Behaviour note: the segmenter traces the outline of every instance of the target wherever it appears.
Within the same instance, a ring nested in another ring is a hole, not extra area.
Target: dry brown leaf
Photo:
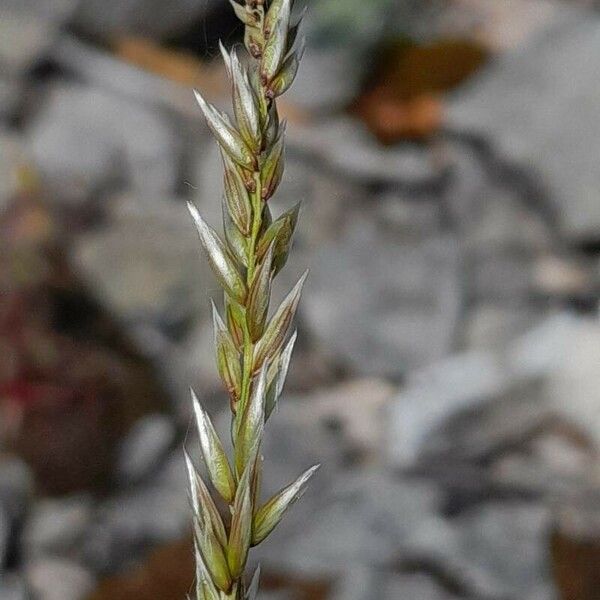
[[[427,139],[438,131],[443,121],[443,94],[460,84],[479,68],[488,56],[484,48],[470,42],[455,40],[449,40],[423,46],[416,46],[403,41],[393,44],[379,54],[373,76],[365,87],[365,91],[352,109],[383,143],[392,143],[401,139]]]

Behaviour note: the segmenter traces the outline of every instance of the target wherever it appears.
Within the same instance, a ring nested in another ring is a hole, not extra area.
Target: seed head
[[[284,173],[285,151],[285,123],[279,120],[276,99],[290,88],[296,77],[305,46],[299,32],[300,20],[291,24],[293,0],[230,0],[233,10],[245,27],[244,41],[251,58],[248,64],[221,44],[220,49],[232,87],[232,117],[206,101],[196,90],[196,99],[222,154],[224,175],[223,214],[223,237],[207,225],[194,205],[188,205],[206,257],[224,293],[224,306],[221,315],[213,303],[214,342],[218,372],[230,397],[232,453],[231,461],[211,420],[192,391],[192,398],[201,447],[208,478],[221,499],[217,502],[186,453],[193,516],[197,569],[196,600],[257,600],[260,572],[258,568],[248,585],[244,574],[250,548],[264,540],[304,491],[316,468],[310,469],[261,506],[262,442],[264,429],[282,393],[296,338],[292,328],[306,273],[269,318],[272,282],[287,261],[299,215],[299,204],[273,219],[268,202],[278,189]],[[229,506],[227,511],[219,510],[219,504]]]

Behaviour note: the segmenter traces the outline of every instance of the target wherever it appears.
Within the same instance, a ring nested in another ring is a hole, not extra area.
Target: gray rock
[[[535,286],[539,294],[546,298],[563,300],[578,299],[588,302],[597,297],[598,278],[592,262],[578,256],[565,256],[560,253],[554,253],[537,260],[535,266]]]
[[[393,231],[401,240],[418,240],[434,231],[440,230],[444,217],[444,210],[439,198],[434,193],[416,198],[408,192],[390,190],[376,196],[373,200],[373,208],[376,212],[377,219],[382,229]]]
[[[383,582],[386,578],[384,574],[362,564],[357,564],[350,567],[339,576],[330,595],[332,600],[368,600],[374,597],[385,599],[381,594]]]
[[[293,596],[289,593],[284,591],[261,591],[261,600],[294,600]]]
[[[467,249],[473,253],[499,249],[506,251],[511,249],[533,254],[545,252],[557,245],[557,236],[544,204],[536,202],[532,195],[532,191],[523,186],[522,176],[519,171],[490,163],[490,158],[473,144],[450,142],[443,146],[451,175],[447,188],[443,192],[448,216],[464,240]]]
[[[145,204],[145,196],[127,195],[115,200],[116,208],[106,229],[91,232],[80,237],[74,252],[74,260],[84,277],[99,296],[123,322],[130,325],[149,324],[167,331],[188,319],[208,314],[209,306],[206,291],[207,281],[211,281],[208,266],[201,256],[201,248],[188,212],[182,199]]]
[[[352,381],[302,396],[283,393],[273,416],[273,426],[266,429],[263,446],[266,463],[263,479],[264,494],[269,496],[294,479],[305,470],[316,463],[323,464],[316,477],[318,488],[324,493],[330,493],[337,473],[354,463],[368,462],[372,467],[380,461],[383,421],[383,407],[393,393],[393,388],[384,381],[373,379]],[[229,415],[223,412],[218,419],[218,428],[222,433],[223,439],[227,439]],[[310,490],[307,499],[318,500]],[[356,410],[348,411],[349,404],[353,405]],[[301,516],[306,514],[301,506]]]
[[[38,60],[47,54],[58,33],[56,25],[49,20],[44,19],[34,11],[28,11],[18,8],[14,2],[4,3],[0,7],[0,63],[4,73],[11,73],[15,75],[21,75]]]
[[[32,156],[40,172],[49,182],[59,184],[61,189],[81,189],[85,192],[92,192],[123,181],[147,199],[166,197],[176,188],[178,165],[178,142],[172,127],[160,112],[102,90],[88,87],[60,85],[51,89],[44,106],[28,128],[27,135]]]
[[[426,460],[432,463],[444,456],[465,463],[478,464],[488,458],[500,455],[511,448],[525,448],[529,442],[538,432],[550,427],[555,416],[545,400],[539,382],[515,383],[503,393],[491,398],[487,402],[453,415],[427,440],[422,453]]]
[[[475,352],[468,354],[451,357],[437,364],[418,371],[409,379],[408,384],[389,407],[388,432],[389,452],[390,460],[395,466],[406,467],[413,465],[425,447],[445,423],[460,412],[477,409],[495,399],[506,389],[509,379],[506,371],[497,357],[491,352]]]
[[[95,571],[117,570],[134,564],[144,556],[150,548],[179,539],[187,532],[191,522],[191,511],[189,502],[187,477],[182,452],[177,449],[167,460],[153,478],[152,482],[113,496],[99,505],[95,513],[94,522],[87,532],[81,546],[80,559]]]
[[[542,598],[553,598],[550,573],[549,538],[551,521],[549,511],[545,508],[531,504],[495,502],[478,507],[450,521],[440,519],[426,522],[424,527],[417,531],[409,542],[415,555],[423,557],[430,564],[437,564],[471,596],[487,598],[505,598],[509,600],[530,600]]]
[[[21,575],[14,573],[9,573],[5,572],[1,574],[0,581],[0,597],[3,600],[29,600],[32,598],[29,594],[25,583]]]
[[[15,116],[23,93],[24,84],[18,77],[7,77],[3,74],[0,78],[0,120],[8,121]]]
[[[384,232],[362,212],[338,226],[337,239],[322,246],[311,262],[312,272],[305,291],[303,307],[311,331],[320,345],[333,357],[356,373],[398,376],[415,367],[432,361],[446,354],[452,345],[461,304],[459,281],[460,256],[456,242],[446,236],[432,235],[418,241],[409,240],[404,244],[399,242],[395,235]]]
[[[217,144],[213,142],[208,144],[206,148],[202,147],[197,147],[193,149],[191,160],[191,193],[193,202],[209,225],[222,232],[222,215],[221,200],[223,193],[223,164]]]
[[[371,600],[375,598],[382,600],[456,600],[458,597],[448,592],[428,575],[423,573],[405,574],[392,574],[388,572],[374,570],[358,564],[340,576],[332,592],[332,600]]]
[[[538,436],[518,451],[503,456],[491,466],[491,476],[494,486],[517,490],[542,497],[553,498],[566,495],[574,489],[581,489],[596,469],[598,462],[598,455],[590,448],[575,439],[579,432],[573,428],[569,431],[568,424],[562,423],[565,433],[561,435],[550,431]]]
[[[559,312],[550,315],[545,319],[514,340],[507,348],[507,358],[511,369],[521,376],[529,378],[543,378],[555,369],[559,368],[563,355],[562,347],[566,340],[573,337],[576,331],[581,328],[581,321],[576,315],[565,312]]]
[[[344,108],[358,96],[364,75],[364,64],[356,55],[355,49],[351,49],[347,46],[333,48],[312,48],[304,55],[297,78],[287,96],[295,105],[312,111],[329,111]]]
[[[493,301],[504,304],[517,304],[532,296],[534,283],[533,261],[531,255],[519,249],[510,249],[488,248],[487,252],[478,254],[471,264],[472,269],[470,273],[474,297],[481,301]]]
[[[76,496],[63,499],[43,499],[36,502],[29,514],[25,524],[22,539],[24,550],[29,559],[38,557],[42,555],[53,554],[66,556],[76,550],[91,523],[92,513],[92,498],[84,496]]]
[[[181,31],[186,31],[194,21],[199,22],[220,4],[214,0],[207,0],[200,2],[193,0],[176,0],[166,5],[159,0],[110,0],[106,1],[98,0],[82,0],[74,16],[76,25],[89,34],[107,38],[111,36],[126,34],[132,34],[150,36],[169,36]]]
[[[322,168],[326,166],[337,171],[344,177],[359,183],[401,184],[414,187],[430,185],[438,181],[444,172],[438,166],[430,149],[409,144],[401,144],[391,148],[384,147],[373,137],[359,121],[349,118],[326,119],[309,127],[290,129],[289,136],[289,146],[292,151],[296,149],[308,155],[311,161]]]
[[[550,371],[548,376],[547,391],[551,403],[554,409],[585,432],[596,447],[600,447],[600,376],[597,367],[600,356],[600,320],[596,317],[587,319],[583,318],[579,319],[570,335],[564,339],[559,349],[560,355],[560,366]]]
[[[395,480],[384,473],[376,470],[360,470],[350,474],[340,474],[335,478],[332,489],[323,488],[324,479],[318,476],[313,483],[312,495],[318,497],[318,501],[310,500],[307,493],[299,508],[293,509],[288,517],[270,537],[270,544],[257,548],[256,554],[263,565],[267,567],[324,577],[340,576],[350,565],[362,564],[378,568],[388,564],[391,557],[397,557],[402,543],[414,530],[437,510],[438,497],[436,488],[428,484]],[[302,519],[297,518],[301,511]]]
[[[461,539],[460,548],[469,571],[473,568],[473,578],[485,583],[488,594],[523,600],[541,598],[550,585],[549,528],[550,524],[549,513],[545,508],[527,505],[507,505],[497,504],[483,507],[461,518],[458,524]]]
[[[356,565],[364,565],[367,569],[388,564],[391,556],[396,556],[404,538],[437,511],[440,498],[437,487],[426,482],[397,479],[376,466],[378,457],[365,453],[362,445],[363,427],[369,430],[374,424],[352,425],[335,415],[337,406],[343,401],[344,385],[330,391],[303,398],[283,395],[277,412],[273,414],[263,442],[264,465],[263,474],[263,495],[265,500],[312,465],[321,462],[321,468],[314,477],[301,501],[289,510],[282,522],[269,538],[269,543],[257,547],[253,556],[269,572],[288,572],[311,578],[333,578],[341,576]],[[367,390],[366,382],[356,382],[348,387],[347,402],[359,403]],[[217,429],[226,435],[229,419],[225,413],[217,419]],[[385,386],[380,383],[375,386],[371,383],[374,394],[383,394]],[[370,422],[375,415],[365,408],[362,413]],[[371,466],[356,466],[358,460]]]
[[[22,517],[26,510],[33,495],[34,485],[33,477],[31,471],[25,463],[19,459],[12,457],[0,457],[0,505],[4,510],[10,521]]]
[[[457,597],[447,592],[428,575],[419,573],[411,574],[393,574],[383,571],[378,571],[358,565],[346,572],[338,579],[332,593],[332,600],[370,600],[374,598],[382,600],[453,600]]]
[[[8,13],[21,13],[27,15],[32,15],[44,21],[57,25],[64,24],[71,16],[79,0],[3,0],[2,5],[2,9]]]
[[[514,370],[532,376],[543,377],[545,381],[544,388],[550,410],[575,425],[597,446],[600,442],[599,426],[600,422],[598,376],[596,365],[599,358],[600,323],[597,317],[579,317],[566,313],[559,313],[548,318],[538,326],[516,340],[509,350],[509,357]]]
[[[425,456],[429,460],[450,459],[476,463],[516,445],[530,452],[538,452],[530,443],[539,444],[546,468],[538,470],[538,475],[553,473],[558,485],[565,485],[569,478],[559,481],[560,464],[552,465],[558,452],[552,452],[552,444],[544,450],[543,436],[567,430],[577,439],[587,439],[590,445],[582,451],[590,460],[589,448],[598,444],[597,381],[596,372],[598,339],[600,330],[597,319],[576,317],[568,314],[558,314],[548,318],[526,333],[499,348],[456,356],[413,374],[390,407],[389,418],[389,454],[392,465],[408,467]],[[573,449],[575,463],[582,454],[568,440],[568,435],[562,439]]]
[[[27,71],[37,63],[50,55],[60,33],[59,27],[67,21],[78,0],[3,0],[0,6],[0,73],[0,118],[12,117],[19,102]]]
[[[543,315],[544,309],[539,302],[540,287],[538,267],[543,259],[550,255],[560,243],[552,222],[547,213],[532,201],[532,192],[524,187],[517,174],[507,170],[499,176],[500,167],[487,164],[483,153],[465,144],[454,143],[446,147],[451,176],[443,194],[446,216],[452,229],[460,237],[463,256],[461,285],[469,309],[476,310],[483,304],[506,310],[532,311]]]
[[[82,600],[93,591],[95,583],[95,577],[87,570],[75,563],[58,559],[44,558],[28,564],[26,568],[26,578],[36,598],[40,600]]]
[[[193,387],[203,400],[218,397],[220,402],[220,396],[223,392],[223,385],[217,370],[215,356],[213,324],[207,319],[202,319],[193,328],[182,342],[172,347],[164,359],[169,366],[170,382],[174,392],[173,396],[175,400],[179,417],[179,423],[186,428],[192,417],[192,408],[189,389]],[[216,286],[206,284],[207,289],[216,291],[213,296],[217,297]],[[212,283],[212,275],[207,274],[206,279]],[[207,302],[201,313],[209,306]],[[202,256],[199,261],[204,261]]]
[[[575,23],[571,21],[546,32],[525,48],[502,57],[450,104],[448,119],[449,126],[458,131],[479,136],[487,142],[501,161],[517,165],[532,181],[553,207],[563,233],[574,240],[598,240],[600,233],[600,209],[597,200],[600,182],[594,163],[594,145],[600,137],[594,127],[599,121],[597,103],[593,101],[598,68],[596,62],[588,57],[596,55],[600,46],[600,19],[594,15],[586,15]]]
[[[22,137],[18,134],[0,129],[0,211],[6,206],[18,189],[18,182],[17,171],[24,154]]]
[[[81,549],[81,559],[94,570],[113,570],[128,565],[133,565],[135,561],[141,559],[148,550],[157,544],[173,542],[185,534],[191,522],[191,513],[185,486],[179,492],[155,488],[145,490],[114,498],[100,510],[99,523],[88,531]]]
[[[480,498],[482,494],[503,492],[550,497],[581,485],[592,472],[597,461],[595,426],[597,419],[593,401],[588,401],[594,383],[579,395],[565,368],[570,363],[565,353],[577,353],[569,344],[573,337],[550,335],[551,323],[559,330],[568,331],[567,323],[556,318],[545,324],[546,331],[531,332],[516,344],[510,344],[502,350],[480,352],[454,357],[409,377],[407,384],[389,408],[387,445],[390,464],[402,468],[418,467],[448,485],[451,491],[459,490],[466,494],[465,498]],[[594,362],[591,353],[593,333],[586,351],[582,339],[576,336],[578,348]],[[578,331],[595,331],[583,321]],[[578,373],[574,379],[580,387],[586,378]],[[580,356],[573,359],[579,367],[584,359]],[[553,388],[559,380],[564,383],[557,389]],[[574,400],[564,403],[566,396]],[[460,497],[453,499],[460,504]]]
[[[532,38],[549,29],[576,17],[581,14],[580,3],[564,3],[559,0],[509,0],[499,3],[492,0],[467,0],[462,2],[445,4],[430,28],[421,21],[421,27],[427,27],[425,34],[454,38],[475,37],[487,47],[497,51],[505,51],[525,46]]]
[[[464,336],[465,347],[475,351],[504,348],[520,336],[523,332],[539,324],[545,316],[536,308],[528,304],[506,305],[490,301],[479,303],[470,310],[465,323]]]
[[[305,60],[322,61],[326,53],[318,50],[324,48],[332,55],[340,46],[344,48],[346,60],[339,61],[337,76],[332,75],[329,82],[325,77],[328,67],[321,67],[322,76],[315,80],[315,84],[305,88],[301,70],[298,82],[292,90],[291,95],[307,90],[331,90],[334,85],[347,85],[346,79],[354,82],[356,95],[372,64],[364,59],[380,41],[392,37],[405,38],[425,42],[443,39],[474,39],[488,48],[504,50],[523,46],[540,32],[572,20],[582,13],[579,7],[567,6],[558,0],[506,0],[500,3],[489,0],[465,0],[455,3],[442,0],[372,0],[368,5],[358,0],[350,0],[333,4],[325,0],[314,0],[306,20],[309,48]],[[356,83],[356,73],[363,78]],[[310,42],[314,42],[316,48],[312,48]]]
[[[271,419],[272,426],[266,429],[263,445],[265,460],[265,467],[263,471],[263,492],[266,499],[291,482],[312,465],[321,464],[321,468],[314,478],[314,482],[303,499],[286,517],[287,525],[293,529],[294,523],[299,526],[312,510],[310,506],[319,503],[319,496],[330,493],[337,473],[344,467],[348,457],[352,458],[355,445],[344,435],[335,435],[328,423],[315,416],[311,409],[312,405],[284,393],[280,401],[279,407]],[[229,415],[223,413],[218,419],[222,439],[228,439]]]
[[[157,414],[146,416],[137,421],[122,442],[119,449],[116,468],[118,480],[122,483],[134,483],[143,478],[159,465],[161,460],[174,442],[176,434],[176,429],[172,420],[164,415]]]
[[[0,506],[0,570],[3,569],[10,540],[11,532],[11,523],[7,513],[4,509],[4,507]]]
[[[417,599],[436,600],[458,600],[457,596],[447,591],[430,577],[424,574],[416,573],[391,576],[384,583],[380,598],[390,600],[413,600]]]
[[[320,390],[302,399],[302,404],[306,412],[310,412],[311,417],[315,422],[330,427],[349,449],[356,454],[374,461],[379,459],[384,431],[384,409],[394,395],[394,387],[385,381],[372,378],[353,380],[331,388]],[[283,395],[282,403],[292,402],[295,407],[300,407],[299,401],[289,400]],[[352,410],[348,411],[348,406],[353,406]]]
[[[159,106],[167,109],[172,113],[191,117],[202,131],[203,121],[198,118],[198,107],[188,87],[142,69],[117,58],[112,54],[67,33],[63,33],[53,49],[51,55],[52,59],[64,69],[76,74],[78,78],[94,88],[106,90],[131,99],[146,106]],[[179,130],[179,136],[186,132]]]

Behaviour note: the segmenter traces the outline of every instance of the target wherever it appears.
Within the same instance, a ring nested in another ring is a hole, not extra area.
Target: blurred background
[[[273,204],[276,212],[303,200],[303,213],[290,263],[278,279],[278,299],[307,265],[312,268],[298,319],[300,337],[282,405],[267,434],[265,492],[274,492],[316,461],[324,464],[310,491],[253,559],[264,567],[263,600],[599,600],[600,590],[600,168],[600,4],[578,0],[310,0],[306,24],[308,48],[297,83],[280,105],[289,122],[287,177]],[[191,198],[214,226],[220,223],[221,161],[190,91],[195,86],[224,106],[229,92],[216,44],[239,44],[242,31],[226,0],[0,0],[0,598],[4,600],[184,600],[193,580],[189,506],[182,448],[198,457],[197,441],[190,425],[189,384],[225,431],[229,405],[220,387],[213,357],[209,299],[219,296],[183,202]]]

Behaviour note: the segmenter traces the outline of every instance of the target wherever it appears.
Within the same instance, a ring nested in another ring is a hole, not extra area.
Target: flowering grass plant
[[[188,205],[206,255],[225,296],[222,314],[213,303],[214,340],[218,370],[230,399],[232,456],[228,455],[208,415],[192,391],[201,449],[213,494],[186,454],[191,490],[197,568],[196,587],[197,600],[253,600],[258,596],[259,572],[247,579],[245,572],[250,549],[264,541],[281,520],[288,508],[301,496],[317,467],[313,467],[265,502],[261,497],[262,441],[264,429],[275,408],[283,388],[296,337],[292,329],[306,273],[273,312],[269,310],[272,281],[286,263],[299,213],[299,205],[274,218],[268,204],[281,182],[284,169],[285,122],[280,122],[276,99],[288,90],[295,79],[305,44],[299,33],[300,19],[292,19],[293,0],[230,0],[235,13],[245,26],[244,44],[249,56],[243,61],[236,51],[221,50],[232,88],[233,118],[207,102],[197,90],[195,95],[222,155],[224,175],[223,237],[205,223],[194,205]]]

